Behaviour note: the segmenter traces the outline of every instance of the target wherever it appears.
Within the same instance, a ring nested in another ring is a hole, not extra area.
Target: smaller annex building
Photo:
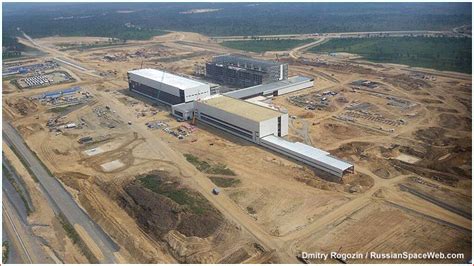
[[[288,114],[280,112],[276,110],[245,101],[222,95],[218,95],[204,100],[195,102],[195,115],[198,120],[237,136],[253,142],[259,144],[262,137],[270,135],[278,136],[282,137],[288,135]]]
[[[264,136],[261,141],[261,145],[275,151],[283,154],[291,158],[329,173],[338,177],[342,177],[345,173],[354,173],[354,166],[350,163],[332,156],[327,152],[300,142],[290,142],[284,139],[273,136]]]
[[[209,84],[201,82],[155,69],[140,69],[129,71],[128,74],[129,90],[168,105],[172,105],[189,102],[205,98],[210,96],[210,88]]]
[[[277,81],[272,83],[264,84],[259,85],[242,89],[231,91],[223,94],[234,98],[243,99],[247,99],[259,96],[277,96],[308,88],[313,87],[314,83],[314,79],[308,77],[300,76],[294,76],[287,79],[281,81]]]

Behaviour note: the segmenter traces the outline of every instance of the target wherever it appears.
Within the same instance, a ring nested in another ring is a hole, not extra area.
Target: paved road
[[[293,34],[271,35],[267,35],[253,36],[257,38],[273,38],[296,39],[315,39],[315,41],[294,48],[289,52],[289,56],[295,59],[299,58],[301,53],[313,47],[321,44],[331,39],[344,38],[374,37],[378,36],[391,37],[418,36],[431,35],[454,36],[464,36],[464,34],[458,33],[455,31],[430,31],[421,30],[417,31],[387,31],[365,32],[349,32],[333,33],[311,34]],[[218,41],[250,41],[253,39],[248,39],[248,36],[215,36],[211,39]]]
[[[16,198],[13,201],[11,197],[10,198],[14,204],[17,209],[21,208],[20,212],[25,214],[24,221],[27,221],[26,217],[27,211],[26,212],[27,205],[31,211],[34,211],[33,203],[25,184],[20,176],[19,177],[15,170],[5,156],[3,156],[3,169],[9,172],[11,177],[17,185],[27,203],[24,203],[19,194],[15,189],[10,181],[6,178],[3,178],[2,181],[3,190],[9,189],[12,193],[8,194]],[[2,175],[5,177],[5,171]]]
[[[285,248],[279,245],[279,241],[269,236],[254,220],[235,205],[231,199],[222,195],[217,199],[211,192],[214,187],[213,183],[204,175],[196,170],[193,165],[187,162],[181,154],[171,149],[168,145],[151,134],[144,124],[133,123],[130,127],[144,136],[150,147],[155,147],[151,151],[164,158],[172,165],[178,168],[184,176],[193,177],[187,179],[191,186],[196,189],[220,210],[229,220],[233,221],[256,238],[268,250],[279,250]],[[16,131],[10,124],[4,123],[3,131],[5,136],[17,138],[18,146],[24,146],[24,149],[31,153],[21,139],[19,135]],[[64,189],[56,180],[48,175],[41,165],[34,165],[29,162],[32,169],[40,167],[42,171],[42,175],[47,177],[47,183],[57,183],[63,191]],[[116,112],[121,117],[123,121],[136,121],[136,117],[131,113],[127,112]],[[113,97],[107,103],[115,110],[119,110],[124,106]],[[63,54],[53,49],[37,45],[37,48],[49,53],[54,56]],[[284,258],[283,261],[296,263],[299,261],[292,255]],[[72,217],[76,223],[83,222],[91,218],[87,217]],[[104,97],[109,97],[105,92],[95,91],[95,95],[100,95]],[[45,191],[53,191],[55,194],[59,188],[45,188]],[[90,236],[96,238],[98,234],[90,233],[94,230],[87,230]],[[57,196],[58,199],[63,199],[65,192]],[[39,164],[36,158],[31,154],[31,160],[35,161]],[[98,246],[103,247],[101,242],[96,241]],[[68,194],[69,199],[75,204]],[[287,254],[281,252],[282,256]],[[78,211],[74,211],[72,215]]]
[[[321,37],[321,38],[313,42],[297,47],[293,48],[289,53],[289,56],[295,59],[298,59],[301,53],[313,47],[321,44],[327,41],[329,39],[325,37]]]
[[[19,134],[10,124],[4,121],[2,130],[4,139],[8,144],[16,149],[27,164],[26,166],[35,174],[47,195],[56,206],[52,209],[59,209],[61,212],[72,225],[82,227],[88,238],[97,246],[92,249],[97,249],[103,254],[99,261],[102,263],[113,263],[117,262],[114,253],[118,251],[118,247],[113,241],[77,204],[71,196],[59,182],[57,179],[49,174],[40,162],[28,148]]]
[[[217,197],[211,192],[215,186],[207,176],[197,170],[193,165],[186,161],[183,155],[170,147],[167,143],[156,136],[148,129],[144,123],[140,122],[133,112],[129,112],[127,107],[122,104],[117,98],[109,96],[107,92],[95,90],[94,95],[102,101],[106,99],[109,107],[115,111],[117,116],[123,121],[133,121],[129,127],[143,137],[150,148],[150,153],[154,153],[165,162],[178,169],[182,177],[184,177],[183,182],[200,193],[230,221],[232,221],[242,229],[254,237],[267,250],[275,250],[279,255],[281,260],[287,263],[298,263],[295,254],[286,254],[286,248],[281,241],[277,238],[268,234],[256,221],[236,205],[234,201],[226,194],[222,193]]]
[[[212,195],[211,191],[214,186],[206,176],[199,172],[190,164],[184,159],[182,155],[147,130],[146,126],[139,122],[133,114],[128,110],[115,98],[102,91],[95,91],[97,96],[106,98],[112,109],[117,110],[117,114],[121,117],[123,121],[130,121],[134,122],[130,126],[133,130],[143,136],[151,148],[150,152],[167,161],[172,165],[177,167],[185,178],[185,181],[198,191],[205,197],[220,211],[230,220],[241,226],[242,229],[248,232],[252,235],[265,247],[270,250],[275,249],[284,262],[297,262],[295,258],[296,251],[294,248],[296,244],[312,235],[315,232],[328,227],[335,221],[347,215],[350,211],[361,207],[370,202],[372,193],[382,187],[389,187],[395,183],[400,181],[403,176],[386,181],[375,176],[369,171],[359,167],[358,171],[373,177],[376,183],[372,189],[355,199],[344,205],[344,208],[339,208],[303,229],[283,237],[277,237],[269,235],[264,229],[237,206],[225,193],[217,197]],[[299,50],[307,48],[309,46],[303,46]],[[431,211],[427,211],[427,215],[431,214]]]
[[[23,44],[34,47],[50,55],[58,56],[53,58],[56,62],[63,65],[67,67],[71,67],[82,72],[83,73],[96,78],[103,78],[94,71],[95,70],[90,70],[83,67],[78,63],[74,60],[70,58],[68,54],[52,48],[42,45],[41,45],[32,38],[25,33],[23,31],[22,33],[27,42],[24,42],[21,38],[20,40]]]
[[[2,174],[2,206],[3,222],[2,231],[3,241],[7,241],[9,248],[8,263],[34,263],[29,254],[27,249],[23,246],[23,240],[21,236],[18,232],[17,226],[13,221],[12,215],[16,221],[20,221],[25,224],[27,215],[25,207],[20,197],[12,185],[4,176],[6,174],[4,170]]]
[[[66,64],[73,67],[78,69],[82,71],[88,71],[88,70],[76,64],[65,60],[57,57],[55,57],[54,60],[58,61],[60,63]]]
[[[3,160],[4,170],[2,174],[2,196],[3,230],[4,240],[7,240],[9,244],[9,252],[8,263],[35,263],[50,264],[56,262],[44,250],[41,246],[42,240],[33,233],[32,228],[27,219],[27,210],[25,204],[16,189],[5,175],[10,173],[11,177],[16,181],[26,199],[28,198],[27,190],[20,185],[20,177],[13,171],[4,155]],[[32,210],[32,204],[30,199],[28,204]]]
[[[3,212],[2,227],[2,244],[5,240],[8,244],[8,258],[6,262],[6,264],[25,264],[25,263],[20,255],[20,252],[16,246],[17,245],[13,245],[12,241],[13,237],[11,232],[8,230],[7,225],[6,216]]]
[[[31,37],[26,34],[27,33],[22,32],[23,36],[35,46],[40,46],[35,42],[37,41],[34,41]]]
[[[15,190],[15,188],[11,182],[4,176],[9,172],[13,179],[14,172],[10,170],[10,168],[5,160],[5,156],[3,159],[3,164],[5,167],[3,168],[2,177],[2,187],[3,195],[6,195],[18,214],[18,216],[22,221],[23,223],[27,223],[27,211],[25,203],[22,200],[19,193]],[[22,189],[22,193],[26,196],[25,192]],[[16,184],[19,185],[17,181],[15,177]]]
[[[7,232],[9,243],[9,248],[13,250],[14,257],[10,258],[14,261],[19,261],[30,264],[35,263],[52,263],[53,261],[46,256],[39,246],[30,229],[20,217],[21,215],[12,205],[12,203],[6,195],[7,193],[4,189],[2,199],[2,211],[4,223],[2,229]]]
[[[462,36],[464,35],[455,31],[440,31],[418,30],[413,31],[385,31],[363,32],[339,32],[331,33],[309,34],[292,34],[270,35],[257,35],[252,37],[257,38],[273,38],[296,39],[300,39],[317,38],[322,36],[335,38],[342,37],[355,37],[367,35],[373,36],[380,35],[396,37],[407,36],[437,35],[454,36]],[[253,40],[248,38],[248,36],[240,35],[242,36],[214,36],[210,38],[217,41],[226,41],[243,40],[248,41]]]

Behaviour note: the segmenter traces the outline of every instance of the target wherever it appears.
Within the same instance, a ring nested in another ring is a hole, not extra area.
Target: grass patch
[[[30,215],[32,211],[28,202],[23,192],[23,190],[21,190],[20,186],[13,177],[12,174],[5,165],[6,164],[2,164],[3,176],[5,176],[7,180],[11,183],[15,190],[18,194],[20,197],[25,207],[27,215],[29,216]]]
[[[3,264],[7,263],[9,256],[9,245],[8,240],[7,242],[6,240],[2,242],[2,262]]]
[[[82,104],[79,103],[77,104],[73,104],[64,106],[54,107],[47,110],[47,112],[54,113],[62,113],[70,110],[74,107],[78,107],[77,106]]]
[[[249,206],[247,207],[246,208],[247,212],[250,214],[255,215],[257,213],[256,210]]]
[[[54,177],[53,173],[49,170],[49,169],[38,156],[36,153],[37,152],[35,152],[30,149],[30,150],[32,153],[36,158],[48,174],[52,177]]]
[[[91,263],[97,264],[99,261],[85,244],[80,237],[73,225],[68,222],[66,218],[63,214],[58,214],[57,217],[67,235],[75,245],[77,245],[83,254],[89,261]]]
[[[18,78],[17,75],[12,75],[10,76],[2,77],[2,80],[5,81],[10,81]]]
[[[26,161],[16,149],[13,145],[8,145],[13,152],[14,152],[17,157],[25,167],[28,172],[31,176],[35,182],[39,182],[38,178],[30,168],[30,164]],[[45,170],[51,177],[55,177],[49,169],[38,156],[36,153],[37,152],[32,151],[26,144],[27,147],[35,157]]]
[[[403,64],[415,67],[422,67],[447,71],[453,71],[465,73],[471,73],[472,69],[472,55],[471,38],[426,37],[379,37],[375,38],[362,38],[340,39],[333,39],[309,50],[316,53],[329,52],[345,52],[359,55],[368,60],[383,63],[392,63]]]
[[[59,107],[55,107],[47,110],[47,112],[56,113],[61,113],[68,110],[70,106],[63,106]]]
[[[37,177],[31,169],[29,164],[21,155],[16,149],[14,146],[11,146],[9,145],[10,148],[16,156],[24,166],[27,171],[35,182],[38,183],[39,181]]]
[[[236,174],[224,164],[219,163],[215,164],[202,160],[200,160],[197,156],[190,154],[184,154],[185,157],[187,161],[194,165],[198,170],[204,173],[210,174],[223,175],[236,176]]]
[[[314,39],[305,39],[301,40],[291,39],[278,39],[274,40],[259,40],[237,41],[225,41],[221,43],[221,45],[230,48],[240,50],[253,52],[260,53],[268,51],[286,51],[298,46],[315,41]]]
[[[32,58],[38,56],[45,54],[44,53],[37,49],[17,43],[15,46],[18,47],[14,49],[18,49],[20,50],[9,51],[7,50],[12,48],[6,47],[7,51],[3,52],[2,55],[2,59],[5,61],[12,61],[18,59],[23,59]]]
[[[67,236],[71,239],[74,244],[78,244],[81,240],[79,235],[75,229],[66,219],[63,215],[58,215],[58,218],[62,226],[65,231]]]
[[[59,49],[60,51],[77,50],[82,51],[90,49],[98,48],[102,48],[118,46],[122,46],[126,44],[127,43],[108,43],[106,44],[92,44],[84,45],[72,46]]]
[[[21,58],[23,56],[21,52],[19,51],[6,51],[8,52],[3,52],[2,55],[2,59],[12,59]]]
[[[235,178],[224,177],[210,176],[211,181],[216,185],[223,188],[232,187],[236,185],[240,184],[240,180]]]
[[[177,187],[176,183],[166,183],[161,180],[159,176],[153,174],[149,174],[138,178],[139,182],[146,188],[156,193],[164,196],[172,200],[178,204],[182,206],[187,206],[192,211],[197,214],[203,214],[207,210],[211,209],[206,199],[201,196],[191,192],[186,189]]]

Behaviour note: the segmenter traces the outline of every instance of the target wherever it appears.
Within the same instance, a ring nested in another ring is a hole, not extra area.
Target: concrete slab
[[[400,155],[395,158],[395,159],[408,163],[413,164],[419,161],[421,159],[410,155],[401,153]]]
[[[99,147],[95,147],[97,148],[94,148],[84,151],[85,154],[89,156],[93,156],[104,152],[104,150]]]
[[[126,165],[119,160],[113,160],[115,161],[108,162],[101,165],[102,169],[106,172],[110,172],[114,170],[118,169]]]

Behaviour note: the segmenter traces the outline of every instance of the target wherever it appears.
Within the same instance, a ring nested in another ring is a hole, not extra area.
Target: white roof
[[[198,86],[207,85],[207,84],[183,77],[155,69],[151,69],[141,69],[129,71],[129,73],[133,74],[152,80],[162,83],[184,90],[191,88],[197,87]]]
[[[300,155],[304,157],[310,158],[315,161],[319,162],[340,170],[343,171],[354,166],[349,163],[331,156],[328,152],[322,150],[299,142],[294,143],[273,135],[269,135],[262,138],[262,140],[266,141],[287,150]]]
[[[209,97],[204,100],[197,102],[197,109],[199,109],[201,105],[206,105],[218,109],[222,112],[230,113],[247,119],[251,121],[258,122],[265,121],[274,118],[282,116],[284,114],[276,110],[249,102],[222,95],[217,96],[219,97]]]
[[[310,156],[315,158],[321,156],[329,155],[329,152],[310,146],[300,142],[295,142],[297,143],[292,143],[294,147],[297,147],[300,151],[306,155]]]

